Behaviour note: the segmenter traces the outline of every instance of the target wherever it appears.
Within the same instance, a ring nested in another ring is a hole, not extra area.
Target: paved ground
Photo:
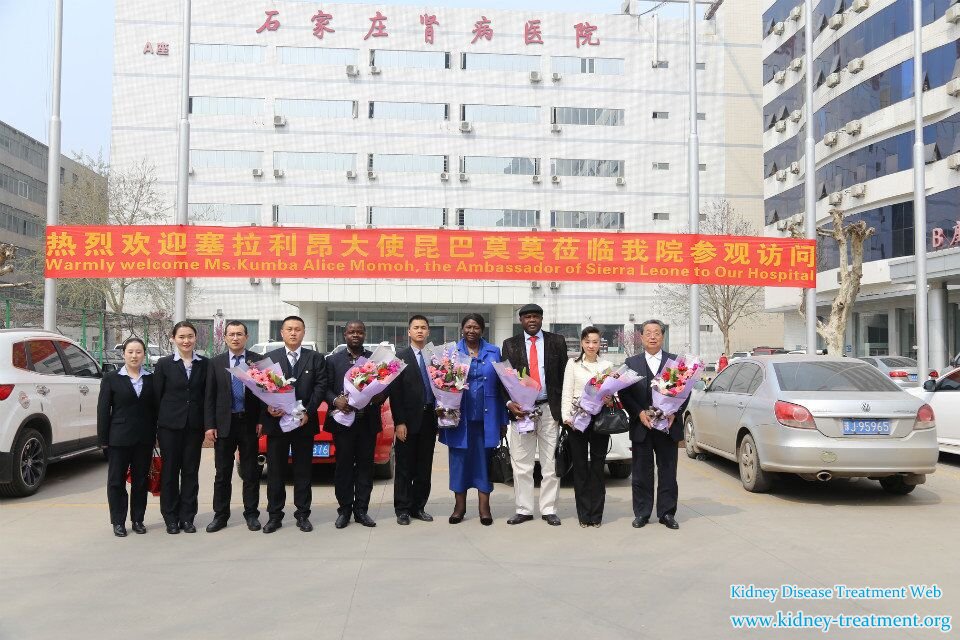
[[[601,529],[581,529],[576,524],[571,486],[563,485],[560,514],[565,524],[556,529],[539,520],[512,528],[504,523],[512,511],[512,488],[498,484],[493,496],[495,526],[481,527],[472,494],[468,521],[453,527],[446,522],[453,500],[446,487],[446,449],[438,444],[431,510],[438,520],[400,528],[392,516],[392,483],[377,482],[371,511],[380,526],[337,531],[330,469],[317,470],[314,481],[314,533],[301,534],[288,514],[287,525],[271,536],[248,532],[238,516],[220,533],[170,536],[162,531],[156,498],[148,506],[149,535],[117,539],[110,532],[104,488],[106,464],[95,455],[53,466],[43,490],[31,499],[0,501],[0,572],[5,595],[0,600],[0,639],[166,638],[482,638],[733,638],[745,633],[731,629],[730,615],[802,610],[809,614],[956,614],[960,597],[956,542],[960,524],[960,458],[943,457],[937,473],[908,497],[891,497],[870,481],[822,484],[790,481],[773,494],[755,495],[742,491],[734,464],[714,460],[692,461],[681,454],[679,532],[654,523],[641,530],[631,529],[630,480],[609,481],[605,523]],[[752,584],[762,587],[894,586],[937,583],[944,593],[940,600],[733,601],[730,584]],[[203,451],[200,527],[211,519],[212,450]],[[927,638],[942,635],[936,631],[833,631],[829,635],[842,637]],[[750,631],[752,637],[816,637],[820,631]]]

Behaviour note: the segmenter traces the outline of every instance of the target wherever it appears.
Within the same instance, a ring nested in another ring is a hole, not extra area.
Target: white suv
[[[79,454],[97,450],[97,405],[102,372],[94,359],[72,340],[56,333],[29,329],[0,329],[0,497],[14,497],[30,495],[36,492],[44,480],[48,464]]]

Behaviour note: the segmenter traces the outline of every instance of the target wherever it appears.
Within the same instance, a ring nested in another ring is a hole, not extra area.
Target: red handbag
[[[147,479],[147,490],[155,496],[160,496],[162,463],[162,458],[159,450],[155,447],[148,472]],[[131,483],[131,470],[128,468],[126,476],[127,483]]]

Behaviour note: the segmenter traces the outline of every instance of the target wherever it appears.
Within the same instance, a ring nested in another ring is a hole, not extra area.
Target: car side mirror
[[[701,380],[697,380],[694,384],[694,389],[702,391],[706,390],[706,384]]]
[[[102,366],[103,373],[107,373],[114,372],[118,370],[118,368],[115,364],[111,363],[104,363]]]
[[[936,387],[936,380],[926,380],[923,385],[923,389],[926,391],[935,391]]]

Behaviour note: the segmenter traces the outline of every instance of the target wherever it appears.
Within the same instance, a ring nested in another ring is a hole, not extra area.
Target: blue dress
[[[489,479],[488,466],[489,451],[499,443],[500,427],[507,423],[506,410],[500,394],[500,383],[492,364],[500,361],[500,353],[498,348],[481,339],[478,355],[472,358],[468,378],[468,385],[461,402],[461,418],[457,427],[440,430],[440,441],[448,446],[451,491],[462,494],[472,487],[483,493],[490,493],[493,487]],[[464,341],[458,342],[458,351],[469,353]]]

